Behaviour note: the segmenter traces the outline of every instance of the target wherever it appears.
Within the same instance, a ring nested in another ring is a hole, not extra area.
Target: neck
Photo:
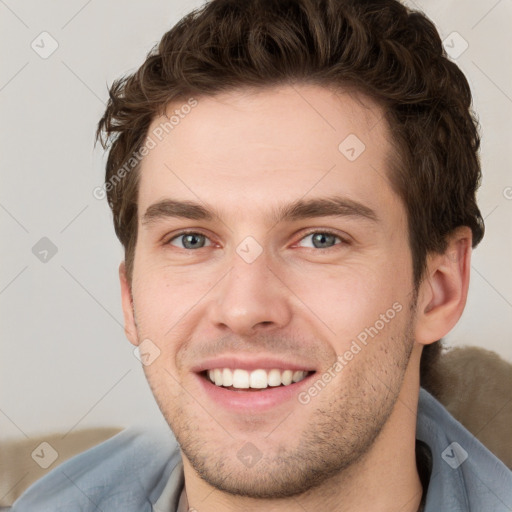
[[[377,512],[418,512],[423,491],[416,464],[415,439],[419,385],[418,373],[420,352],[415,346],[405,378],[402,389],[391,415],[369,450],[356,463],[330,478],[318,487],[290,498],[282,498],[274,500],[249,498],[229,494],[218,490],[202,480],[192,467],[184,455],[183,459],[186,490],[189,508],[205,512],[232,512],[240,510],[274,512],[304,512],[304,510],[329,510],[333,512],[360,512],[371,510]]]

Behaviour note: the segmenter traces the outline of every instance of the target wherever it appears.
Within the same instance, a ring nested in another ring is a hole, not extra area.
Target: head
[[[474,197],[480,181],[479,142],[468,83],[459,68],[447,59],[435,26],[425,17],[391,0],[366,2],[336,0],[256,1],[214,0],[183,19],[165,35],[136,73],[115,82],[97,134],[109,149],[105,187],[117,234],[126,251],[121,276],[127,335],[135,345],[149,339],[161,355],[144,368],[155,397],[192,465],[205,479],[226,490],[242,489],[251,496],[284,496],[317,483],[362,457],[391,415],[403,385],[414,346],[420,346],[422,383],[438,352],[439,340],[456,322],[464,306],[467,285],[447,279],[451,267],[465,265],[461,273],[467,280],[469,250],[480,242],[485,228]],[[214,357],[225,355],[272,355],[321,376],[330,371],[336,375],[318,397],[301,406],[285,404],[243,416],[209,408],[200,374]],[[244,484],[236,479],[236,450],[225,458],[230,446],[253,435],[258,438],[266,476]],[[295,437],[269,433],[289,413]],[[310,456],[310,471],[291,475],[287,467]],[[341,215],[324,216],[335,209],[334,196],[344,198]],[[349,350],[354,356],[348,364],[339,358]],[[306,199],[327,199],[322,203],[303,204]],[[182,203],[161,203],[168,198]]]

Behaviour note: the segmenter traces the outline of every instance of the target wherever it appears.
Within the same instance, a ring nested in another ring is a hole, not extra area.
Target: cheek
[[[380,265],[374,266],[353,264],[316,271],[305,272],[298,276],[289,276],[289,286],[300,298],[310,317],[313,312],[315,318],[311,320],[318,324],[320,320],[328,329],[327,336],[334,336],[342,345],[356,336],[363,330],[379,321],[380,315],[391,309],[389,316],[393,316],[400,307],[404,305],[404,294],[408,289],[396,265],[390,266],[384,262]]]
[[[207,285],[200,285],[205,281],[198,276],[196,271],[186,268],[167,267],[154,265],[147,265],[143,271],[134,275],[133,293],[135,306],[141,323],[151,321],[153,325],[158,325],[162,322],[170,323],[175,318],[181,317],[197,300],[197,295],[201,293],[201,288]]]
[[[133,287],[133,292],[139,340],[149,339],[156,344],[161,354],[154,364],[147,368],[148,377],[153,376],[158,368],[162,371],[169,370],[173,372],[179,371],[178,364],[176,357],[181,348],[193,337],[201,320],[204,316],[204,308],[208,306],[205,297],[218,279],[218,272],[213,273],[215,279],[211,279],[203,272],[201,276],[198,271],[183,267],[183,268],[158,265],[148,265],[143,271],[134,276]]]

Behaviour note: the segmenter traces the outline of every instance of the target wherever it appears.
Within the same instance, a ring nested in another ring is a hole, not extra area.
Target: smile
[[[217,368],[205,371],[205,376],[213,383],[217,386],[232,389],[263,389],[270,387],[288,386],[294,383],[298,383],[308,376],[312,372],[286,369],[257,369],[250,371],[243,369]]]

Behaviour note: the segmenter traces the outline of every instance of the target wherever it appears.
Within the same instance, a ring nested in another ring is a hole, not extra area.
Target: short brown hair
[[[143,145],[152,119],[164,113],[169,102],[220,93],[239,88],[308,83],[343,90],[351,89],[367,95],[381,106],[392,136],[396,154],[389,177],[391,186],[403,201],[408,215],[408,236],[412,254],[414,286],[418,287],[425,271],[427,253],[445,251],[447,234],[462,225],[471,227],[473,248],[481,241],[485,227],[475,198],[481,180],[478,125],[471,108],[472,97],[468,83],[460,69],[448,59],[434,24],[421,13],[410,10],[394,0],[212,0],[186,16],[168,31],[136,72],[113,82],[107,109],[98,126],[97,135],[105,148],[110,148],[106,169],[107,198],[113,214],[116,233],[124,247],[128,278],[131,283],[137,232],[138,165],[122,179],[115,182],[116,174]],[[439,342],[424,349],[421,366],[438,354]]]

